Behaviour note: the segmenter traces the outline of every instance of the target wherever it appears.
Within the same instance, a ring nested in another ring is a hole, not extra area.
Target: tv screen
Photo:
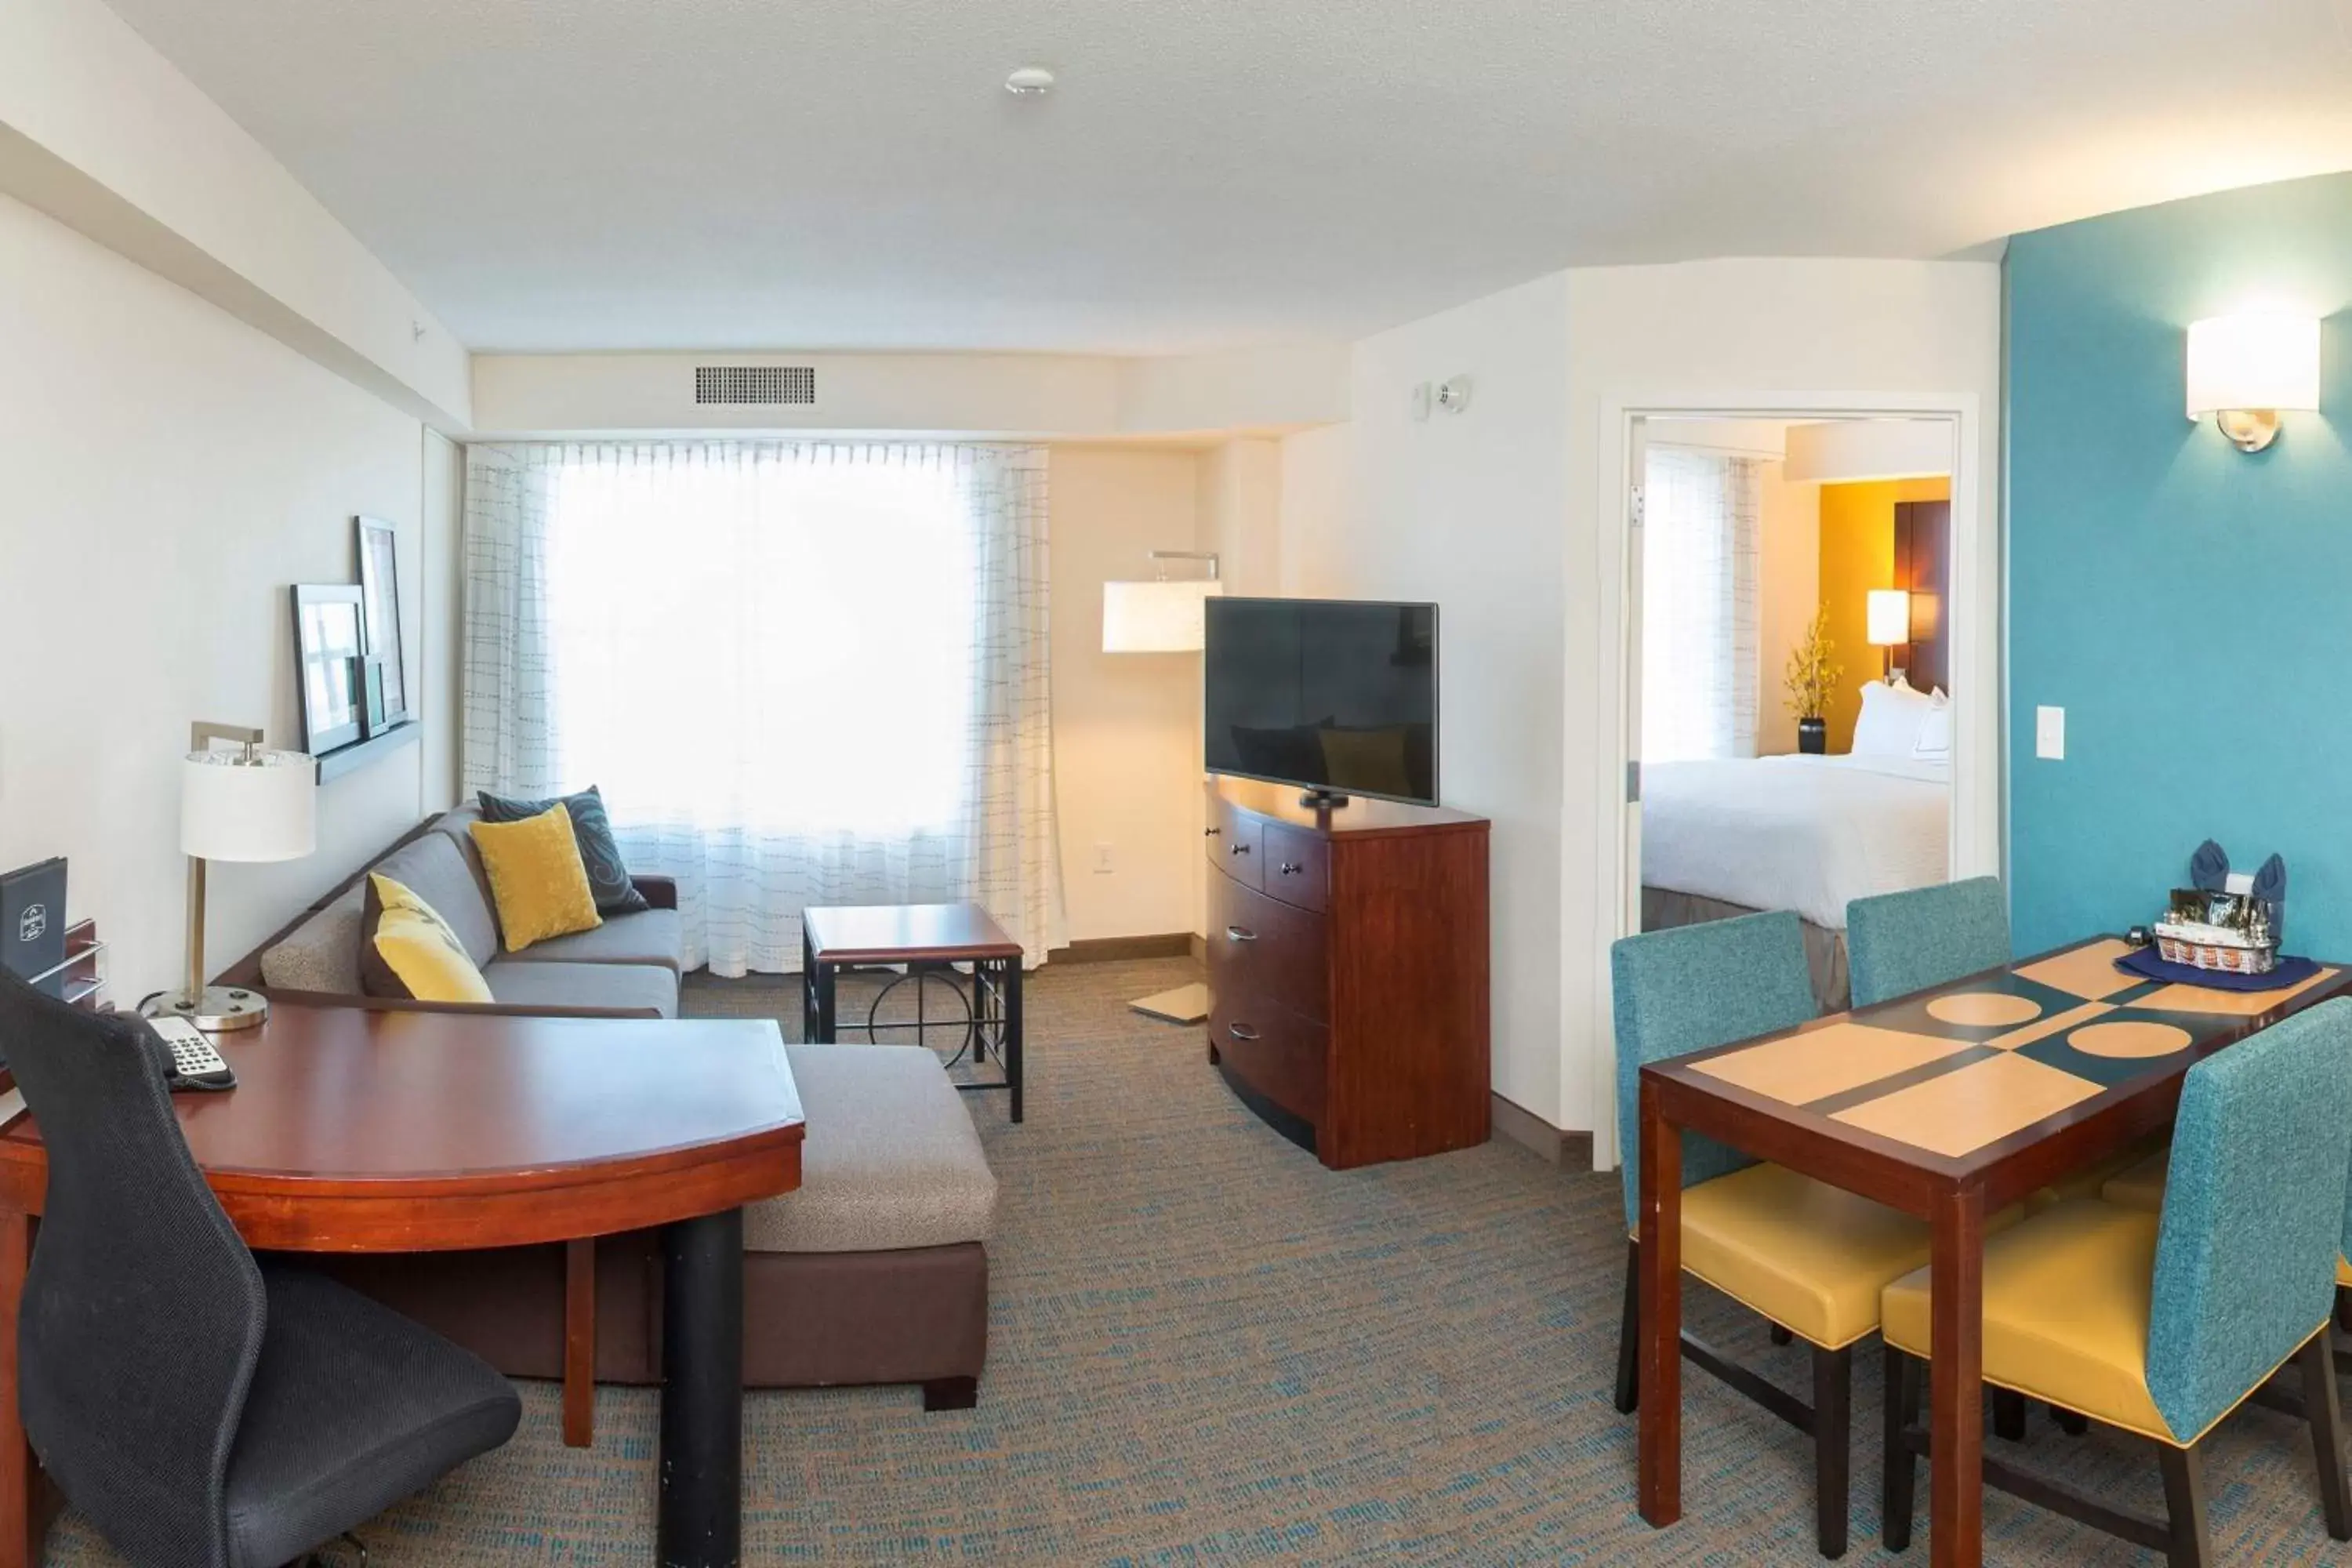
[[[1333,793],[1435,805],[1437,688],[1435,605],[1223,596],[1205,603],[1204,757],[1209,771]]]

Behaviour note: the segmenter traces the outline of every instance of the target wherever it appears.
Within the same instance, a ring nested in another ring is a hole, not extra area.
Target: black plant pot
[[[1801,718],[1798,732],[1799,749],[1802,754],[1824,754],[1826,742],[1825,721],[1819,717]]]

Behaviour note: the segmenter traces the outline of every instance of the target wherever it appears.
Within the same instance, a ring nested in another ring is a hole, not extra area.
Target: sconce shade
[[[235,752],[190,752],[182,764],[181,846],[184,854],[202,859],[237,863],[272,862],[299,858],[314,852],[316,837],[314,760],[306,754],[263,751],[248,764]]]
[[[2202,415],[2238,410],[2315,410],[2319,407],[2321,326],[2316,319],[2278,315],[2247,315],[2202,320],[2189,326],[2187,343],[2186,409],[2192,421]]]
[[[1204,647],[1205,598],[1223,595],[1223,583],[1213,580],[1105,582],[1103,606],[1103,651],[1112,653],[1180,652],[1199,651]]]
[[[1904,645],[1910,641],[1910,594],[1905,590],[1869,590],[1866,604],[1866,640],[1869,645],[1885,647]]]

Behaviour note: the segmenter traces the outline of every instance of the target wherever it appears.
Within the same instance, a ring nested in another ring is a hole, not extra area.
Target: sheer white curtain
[[[677,877],[689,961],[727,975],[798,968],[801,910],[814,904],[971,900],[987,907],[1035,960],[1063,940],[1050,771],[1045,467],[1042,449],[975,446],[735,441],[474,447],[468,455],[465,773],[467,789],[539,795],[599,785],[631,868]]]
[[[1653,445],[1647,454],[1643,528],[1642,757],[1654,762],[1756,755],[1759,700],[1759,529],[1761,463],[1758,460]]]

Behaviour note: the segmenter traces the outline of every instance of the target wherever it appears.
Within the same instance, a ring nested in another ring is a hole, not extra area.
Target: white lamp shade
[[[1213,579],[1161,582],[1112,581],[1104,584],[1103,617],[1103,650],[1114,653],[1173,652],[1200,651],[1204,646],[1205,598],[1223,595],[1223,584]]]
[[[1899,646],[1910,641],[1910,595],[1905,589],[1868,591],[1866,605],[1866,641],[1873,646]]]
[[[271,862],[299,858],[314,852],[316,835],[314,759],[298,752],[263,752],[253,763],[245,763],[240,752],[225,752],[190,753],[182,765],[181,848],[186,856],[226,862]]]
[[[2189,418],[2221,411],[2315,410],[2319,407],[2321,324],[2316,319],[2280,315],[2245,315],[2200,321],[2189,327],[2187,350],[2186,407]]]

